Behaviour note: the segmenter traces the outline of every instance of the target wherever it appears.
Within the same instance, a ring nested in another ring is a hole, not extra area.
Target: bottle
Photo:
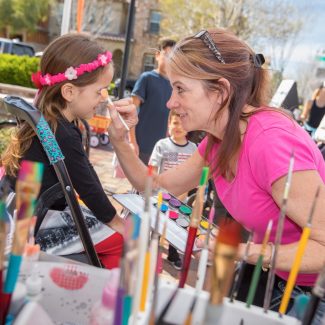
[[[26,297],[28,301],[36,301],[36,302],[40,300],[42,295],[42,279],[39,273],[38,263],[34,263],[31,273],[31,274],[27,279],[25,285],[26,285],[27,295]]]
[[[109,325],[113,324],[114,320],[114,314],[116,298],[117,290],[119,282],[119,269],[113,269],[110,276],[109,281],[104,288],[102,295],[101,301],[97,302],[94,306],[91,312],[90,321],[90,325]]]

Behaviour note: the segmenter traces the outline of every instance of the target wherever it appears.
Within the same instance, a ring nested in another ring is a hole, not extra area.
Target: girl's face
[[[182,125],[185,131],[203,130],[212,134],[219,138],[222,138],[223,129],[227,120],[227,110],[223,113],[218,121],[214,121],[214,117],[220,107],[221,99],[217,92],[207,91],[204,87],[203,83],[199,80],[191,79],[177,74],[168,69],[168,75],[172,88],[172,95],[167,103],[167,107],[175,111],[180,117]]]
[[[72,121],[77,118],[84,119],[88,119],[93,117],[96,109],[101,102],[105,101],[101,94],[101,89],[107,89],[112,81],[113,75],[113,68],[111,64],[108,64],[99,76],[98,80],[94,83],[83,87],[75,87],[75,94],[73,97],[72,101],[67,104],[67,108],[63,112],[66,118],[70,121]]]

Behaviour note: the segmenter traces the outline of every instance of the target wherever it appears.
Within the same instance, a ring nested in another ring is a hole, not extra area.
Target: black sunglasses
[[[193,37],[193,38],[197,38],[202,40],[212,52],[219,62],[225,64],[225,61],[218,49],[216,45],[208,31],[204,30],[202,30]]]

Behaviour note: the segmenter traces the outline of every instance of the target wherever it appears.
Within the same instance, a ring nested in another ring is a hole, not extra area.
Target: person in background
[[[195,144],[187,140],[187,132],[183,128],[179,116],[174,111],[170,111],[168,122],[168,129],[169,137],[160,140],[156,143],[148,164],[154,166],[157,172],[161,173],[177,166],[187,160],[195,152],[197,148]],[[182,262],[177,251],[173,246],[169,245],[168,255],[167,260],[173,265],[175,269],[180,270],[182,266]],[[177,197],[183,202],[186,198],[186,193]]]
[[[312,96],[312,99],[307,101],[302,112],[300,116],[300,120],[304,122],[304,127],[307,132],[311,134],[312,138],[314,138],[315,133],[321,121],[325,114],[325,80],[319,88],[315,90]]]
[[[169,111],[166,106],[166,104],[171,95],[172,89],[166,73],[166,58],[175,44],[176,42],[170,39],[163,39],[159,44],[155,57],[158,64],[157,68],[151,71],[142,73],[135,85],[132,94],[133,103],[137,106],[139,111],[138,115],[139,121],[135,129],[130,130],[130,141],[143,163],[147,165],[154,146],[158,140],[166,137],[167,131],[167,124]]]

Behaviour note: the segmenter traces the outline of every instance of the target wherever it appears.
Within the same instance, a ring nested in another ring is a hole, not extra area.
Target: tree
[[[49,11],[49,7],[51,0],[41,0],[43,1],[35,0],[0,0],[0,26],[6,28],[6,36],[10,37],[10,31],[18,32],[17,31],[27,32],[31,32],[35,31],[38,24],[42,22],[46,21]]]
[[[297,7],[288,1],[278,0],[183,0],[176,1],[172,0],[161,0],[160,4],[163,15],[163,19],[161,24],[162,30],[162,36],[171,36],[178,39],[187,35],[192,35],[200,30],[218,26],[232,30],[236,35],[250,43],[256,49],[269,56],[270,68],[275,71],[274,76],[274,87],[276,88],[279,83],[282,79],[283,72],[292,52],[298,41],[299,34],[302,29],[307,16],[307,11]]]
[[[9,38],[11,26],[13,18],[13,12],[14,14],[12,0],[0,0],[0,28],[4,28],[5,30],[6,37]]]

